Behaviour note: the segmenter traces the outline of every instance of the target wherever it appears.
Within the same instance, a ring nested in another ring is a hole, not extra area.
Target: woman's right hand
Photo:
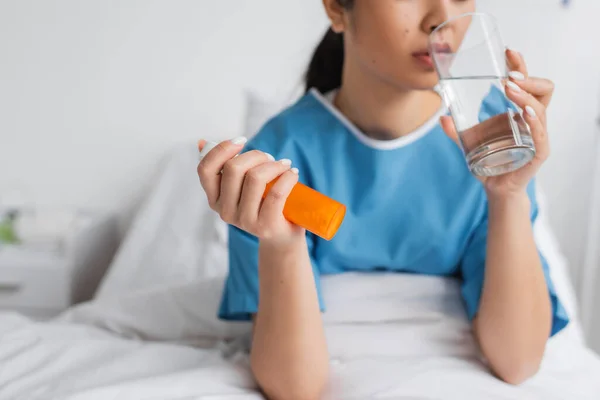
[[[298,170],[291,167],[291,161],[286,159],[275,161],[271,155],[257,150],[252,150],[237,156],[246,142],[245,137],[222,142],[208,153],[200,162],[197,169],[201,184],[206,193],[210,207],[227,223],[235,226],[257,237],[261,241],[273,244],[285,244],[305,235],[304,229],[286,220],[283,215],[283,209],[290,192],[298,181]],[[263,201],[266,185],[277,178],[277,180]],[[206,142],[200,140],[200,151]]]

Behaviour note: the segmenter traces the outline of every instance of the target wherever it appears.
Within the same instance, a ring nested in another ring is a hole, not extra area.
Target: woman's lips
[[[429,52],[425,51],[427,52],[417,52],[413,53],[413,57],[422,65],[428,68],[432,69],[433,67],[433,63],[432,58]]]
[[[417,52],[412,53],[413,57],[422,65],[430,69],[433,69],[433,62],[430,50],[422,50]],[[437,54],[442,53],[448,54],[451,53],[451,47],[446,43],[441,43],[437,44],[433,44],[431,50]]]

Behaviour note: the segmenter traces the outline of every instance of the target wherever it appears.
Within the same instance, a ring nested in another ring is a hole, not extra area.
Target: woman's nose
[[[426,32],[431,33],[444,22],[449,19],[450,11],[449,7],[452,0],[431,0],[427,2],[431,5],[427,15],[423,21],[423,30]]]
[[[436,25],[431,25],[429,28],[429,33],[431,33],[441,24],[434,24]]]

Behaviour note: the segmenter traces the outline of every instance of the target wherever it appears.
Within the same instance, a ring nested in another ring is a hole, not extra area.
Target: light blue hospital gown
[[[300,171],[301,182],[345,204],[347,208],[346,218],[334,239],[328,242],[309,233],[307,238],[321,309],[326,312],[320,289],[320,276],[348,272],[398,272],[460,277],[462,281],[461,291],[468,316],[471,320],[478,310],[484,277],[487,228],[487,200],[482,185],[469,171],[462,152],[443,132],[438,122],[443,110],[415,132],[394,140],[380,141],[368,137],[337,111],[326,97],[314,90],[304,96],[295,104],[269,121],[243,150],[257,149],[270,153],[278,159],[289,158]],[[229,273],[224,289],[219,316],[228,320],[247,320],[257,311],[259,286],[258,281],[258,242],[255,237],[231,226],[229,230]],[[546,261],[540,254],[552,305],[552,336],[568,325],[568,317],[555,292]],[[482,115],[492,115],[506,110],[503,98],[492,92],[482,104]],[[535,221],[538,212],[533,181],[528,188],[531,206],[531,222]]]

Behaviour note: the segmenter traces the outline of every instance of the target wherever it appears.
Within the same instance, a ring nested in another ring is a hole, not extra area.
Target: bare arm
[[[327,379],[328,365],[328,355],[312,268],[307,246],[305,230],[287,221],[283,215],[283,209],[288,196],[298,180],[298,171],[291,168],[291,160],[275,161],[272,156],[253,149],[236,157],[246,140],[239,138],[232,141],[223,142],[207,153],[198,166],[198,174],[211,208],[219,213],[224,221],[259,238],[259,304],[255,322],[251,355],[251,368],[261,388],[271,400],[319,399]],[[263,201],[266,184],[276,181]],[[201,141],[198,146],[203,147],[205,143]]]
[[[488,196],[489,204],[489,220],[485,277],[479,311],[474,321],[475,333],[483,352],[495,373],[508,383],[518,384],[535,374],[540,364],[551,329],[551,308],[550,299],[540,259],[534,239],[530,218],[530,202],[525,191],[514,196],[500,197]]]
[[[511,81],[506,88],[507,97],[524,111],[523,115],[530,128],[536,149],[536,154],[532,162],[520,169],[501,176],[482,178],[488,198],[488,232],[485,276],[478,314],[474,321],[474,330],[483,352],[495,373],[506,382],[517,384],[532,376],[538,370],[551,329],[552,320],[550,299],[541,263],[534,240],[533,231],[530,220],[530,202],[526,192],[527,186],[549,155],[549,144],[546,126],[546,110],[552,97],[554,86],[552,82],[546,79],[529,77],[523,57],[515,51],[507,50],[506,54],[509,65],[517,74],[511,74]],[[450,118],[442,117],[441,123],[449,137],[458,142],[458,135]]]
[[[261,242],[259,253],[259,271],[260,283],[259,310],[255,318],[255,323],[251,356],[251,364],[252,370],[263,391],[272,399],[318,399],[327,381],[328,373],[328,354],[313,274],[305,240],[300,240],[283,247]]]

